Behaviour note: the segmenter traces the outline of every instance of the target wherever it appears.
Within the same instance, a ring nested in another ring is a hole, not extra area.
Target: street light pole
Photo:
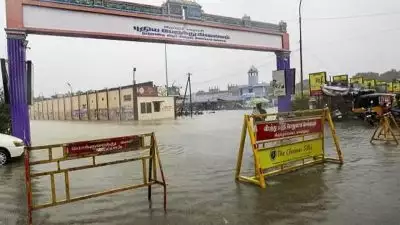
[[[73,95],[73,91],[72,86],[68,81],[67,84],[70,88],[70,102],[71,116],[71,120],[72,120],[74,119],[73,114],[73,99],[72,101]]]
[[[164,53],[165,57],[165,70],[166,84],[167,96],[169,96],[169,88],[168,73],[168,66],[167,51],[167,44],[165,43]]]
[[[300,82],[301,94],[301,98],[305,97],[304,96],[303,89],[303,57],[302,34],[302,19],[301,12],[302,0],[300,0],[299,5],[299,23],[300,41]]]
[[[67,84],[69,86],[70,90],[70,94],[72,97],[73,93],[73,89],[72,86],[68,81]]]
[[[133,81],[132,90],[132,96],[133,110],[133,114],[134,120],[138,120],[138,103],[137,88],[135,76],[136,72],[136,67],[134,67],[133,70],[133,74],[132,79],[133,77],[132,83]]]

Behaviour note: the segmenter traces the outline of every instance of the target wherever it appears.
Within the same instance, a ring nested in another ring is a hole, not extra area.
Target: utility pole
[[[68,83],[66,83],[68,87],[69,85],[70,90],[70,94],[72,97],[73,93],[73,88],[71,84],[72,83],[67,82]]]
[[[192,74],[190,73],[186,74],[188,75],[187,81],[186,83],[185,92],[182,105],[181,111],[181,115],[183,115],[183,111],[185,106],[185,102],[187,94],[188,89],[189,87],[189,93],[190,103],[189,108],[190,106],[190,113],[192,118],[193,114],[192,100],[191,89],[191,78],[190,78]]]
[[[167,45],[165,42],[165,47],[164,51],[165,55],[165,70],[166,84],[167,96],[169,96],[169,90],[168,75],[168,66],[167,51]]]
[[[132,83],[133,81],[132,90],[132,96],[133,110],[133,114],[134,120],[138,120],[138,103],[137,88],[135,76],[136,72],[136,67],[133,68]]]
[[[191,83],[191,75],[193,74],[189,73],[188,74],[188,80],[189,88],[190,104],[190,112],[192,118],[193,115],[193,111],[192,98]]]
[[[302,0],[300,0],[299,5],[299,22],[300,40],[300,80],[301,94],[301,98],[305,97],[304,96],[303,89],[303,57],[302,34],[302,19],[301,12]]]

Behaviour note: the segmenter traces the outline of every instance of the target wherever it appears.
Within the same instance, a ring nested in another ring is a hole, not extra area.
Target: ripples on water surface
[[[46,144],[155,131],[159,141],[161,156],[168,184],[168,214],[163,214],[161,189],[154,185],[153,210],[148,210],[147,189],[140,189],[83,201],[39,211],[34,214],[36,224],[152,224],[174,225],[205,224],[336,224],[399,224],[400,201],[399,196],[400,147],[369,144],[369,138],[374,130],[357,122],[336,123],[346,163],[341,168],[336,165],[317,166],[294,173],[268,179],[267,189],[262,190],[255,186],[246,184],[238,184],[234,182],[234,171],[240,135],[243,112],[233,111],[205,115],[191,119],[183,119],[172,121],[145,122],[134,126],[132,124],[40,121],[32,121],[32,137],[34,144]],[[0,169],[0,224],[25,224],[26,208],[23,165],[22,160],[17,160],[11,164]],[[71,173],[71,185],[73,196],[140,181],[141,168],[139,163],[114,166],[93,169]],[[42,201],[50,198],[49,179],[42,179],[35,183],[35,193]],[[249,172],[252,168],[252,157],[248,146],[243,167]],[[326,141],[327,149],[332,149],[331,141]],[[60,188],[58,195],[62,199],[64,189]]]

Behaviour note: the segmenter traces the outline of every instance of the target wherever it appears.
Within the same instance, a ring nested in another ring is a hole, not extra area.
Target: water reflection
[[[100,123],[78,122],[32,121],[33,140],[35,144],[57,143],[73,140],[81,140],[146,132],[155,130],[159,141],[162,160],[168,183],[168,214],[163,214],[161,188],[155,188],[153,208],[149,211],[146,189],[130,191],[39,211],[33,215],[38,224],[169,224],[173,225],[202,224],[392,224],[398,224],[400,205],[400,201],[397,197],[399,189],[400,151],[398,147],[382,145],[371,145],[368,140],[374,129],[357,122],[336,123],[346,163],[342,168],[331,164],[317,166],[283,176],[269,178],[267,189],[259,189],[257,186],[234,182],[234,176],[243,112],[225,112],[174,121],[163,121],[140,123],[134,125],[127,123]],[[0,220],[4,224],[25,224],[26,210],[24,187],[24,172],[21,159],[0,169],[0,214],[4,216]],[[127,164],[117,168],[106,167],[85,171],[71,176],[71,184],[75,195],[86,193],[107,188],[111,186],[137,182],[135,179],[141,170],[139,165]],[[49,182],[43,181],[35,185],[35,190],[41,199],[49,198]],[[250,147],[248,148],[243,163],[244,170],[248,172],[253,169]],[[329,137],[325,143],[327,150],[332,152],[332,141]]]

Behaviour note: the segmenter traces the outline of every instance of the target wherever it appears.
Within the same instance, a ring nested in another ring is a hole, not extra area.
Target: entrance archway
[[[25,61],[26,57],[27,36],[31,34],[118,40],[184,45],[272,52],[276,52],[277,64],[277,70],[286,70],[290,69],[289,35],[286,30],[286,23],[282,22],[278,24],[266,23],[251,20],[248,15],[241,18],[233,18],[209,14],[203,12],[200,5],[192,1],[180,0],[168,1],[160,6],[153,6],[120,1],[102,0],[86,0],[82,1],[74,0],[6,0],[7,43],[9,66],[9,83],[12,126],[13,135],[24,140],[27,145],[31,144],[30,135],[28,98],[28,90]],[[291,95],[279,97],[278,106],[278,111],[291,111]],[[293,79],[286,78],[286,86],[292,86]]]

